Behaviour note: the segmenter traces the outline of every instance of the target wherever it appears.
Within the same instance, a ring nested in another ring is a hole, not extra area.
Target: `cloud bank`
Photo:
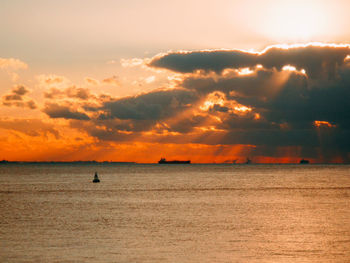
[[[158,55],[148,60],[148,67],[169,70],[180,75],[167,87],[124,98],[116,98],[106,95],[95,95],[85,88],[80,88],[70,84],[66,87],[51,86],[44,94],[46,103],[42,110],[50,118],[59,118],[69,120],[70,127],[85,133],[100,142],[130,142],[170,144],[183,144],[233,147],[238,150],[234,154],[247,156],[261,160],[265,157],[277,159],[281,157],[306,158],[320,162],[350,162],[350,58],[350,45],[314,44],[283,46],[271,46],[260,52],[250,52],[238,50],[215,50],[171,52]],[[4,97],[2,101],[20,102],[27,90],[18,87]],[[50,85],[64,80],[56,78],[46,78]],[[140,64],[140,60],[125,61],[125,66]],[[114,82],[116,79],[107,79],[102,82]]]
[[[168,69],[174,71],[182,73],[192,73],[198,70],[209,71],[220,73],[226,69],[234,68],[235,69],[249,67],[253,67],[259,64],[268,69],[276,68],[280,70],[286,65],[291,65],[299,69],[304,69],[310,78],[317,78],[324,74],[328,74],[332,79],[337,68],[343,64],[345,59],[350,53],[350,45],[318,44],[308,44],[306,45],[276,46],[272,46],[259,53],[237,50],[216,50],[202,51],[180,52],[172,52],[155,57],[147,64],[152,67]]]

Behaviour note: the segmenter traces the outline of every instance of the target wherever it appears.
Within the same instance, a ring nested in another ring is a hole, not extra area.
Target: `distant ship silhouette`
[[[160,164],[189,164],[192,162],[189,160],[184,161],[178,160],[174,160],[168,161],[164,158],[162,158],[157,162]]]
[[[246,164],[251,164],[252,162],[248,157],[245,163]]]
[[[309,164],[310,163],[309,160],[305,159],[301,159],[299,163],[302,164]]]

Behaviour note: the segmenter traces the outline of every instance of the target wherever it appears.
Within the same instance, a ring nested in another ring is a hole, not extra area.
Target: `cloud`
[[[242,77],[232,76],[217,77],[216,79],[205,77],[192,77],[186,78],[182,84],[184,88],[190,89],[194,89],[203,94],[208,94],[216,91],[220,91],[224,93],[228,100],[233,101],[251,108],[258,113],[268,121],[280,124],[284,122],[297,125],[308,125],[315,120],[339,121],[345,125],[347,116],[348,105],[346,101],[350,98],[350,90],[346,87],[350,84],[349,79],[350,73],[349,68],[345,67],[337,72],[341,77],[337,80],[330,81],[316,80],[310,80],[304,75],[297,73],[280,72],[273,70],[259,70],[256,74]]]
[[[145,81],[148,85],[149,84],[155,81],[156,79],[156,77],[152,75],[153,76],[150,76],[146,78],[145,77]]]
[[[60,105],[56,103],[47,103],[44,108],[43,111],[45,113],[51,118],[62,118],[67,119],[84,120],[88,120],[90,119],[88,115],[84,113],[74,109],[73,110],[70,106],[72,105]]]
[[[30,136],[39,136],[43,135],[47,137],[51,133],[56,139],[60,139],[60,134],[58,130],[54,128],[53,124],[46,123],[40,120],[36,119],[11,119],[13,120],[5,119],[0,119],[0,128],[19,132],[23,133]]]
[[[119,86],[120,84],[120,82],[117,76],[112,76],[112,77],[104,79],[102,81],[103,84],[111,85],[115,86]]]
[[[44,75],[46,74],[42,74],[37,76],[37,80],[39,81],[39,85],[43,87],[50,87],[54,86],[55,87],[62,86],[66,86],[70,84],[71,83],[70,80],[63,76],[59,76],[54,74]]]
[[[5,94],[2,98],[2,104],[5,106],[13,107],[11,106],[17,107],[33,109],[36,109],[37,107],[35,102],[27,97],[26,94],[27,94],[31,91],[28,88],[22,85],[17,85],[13,87],[13,89],[7,94]]]
[[[154,91],[133,97],[122,98],[114,101],[106,102],[101,109],[108,113],[100,117],[107,118],[131,119],[133,120],[157,120],[170,117],[177,113],[189,108],[194,101],[196,101],[196,94],[192,91],[181,89],[174,89],[170,90],[160,90]]]
[[[124,67],[131,67],[142,66],[144,64],[144,60],[139,58],[134,58],[130,59],[121,59],[120,62],[123,68]]]
[[[320,43],[311,43],[304,45],[296,45],[272,46],[259,53],[239,50],[216,50],[171,52],[154,57],[148,64],[151,67],[162,68],[183,73],[192,73],[198,70],[209,72],[221,73],[226,69],[236,69],[250,67],[254,67],[259,64],[268,69],[274,68],[281,70],[286,65],[291,65],[300,70],[304,69],[310,78],[317,78],[323,76],[330,78],[334,78],[336,69],[343,64],[345,59],[350,53],[350,49],[349,45],[322,44]]]
[[[347,139],[350,135],[350,103],[350,76],[349,45],[322,45],[310,44],[308,45],[278,46],[269,47],[261,52],[252,52],[233,50],[174,52],[154,57],[149,64],[150,67],[160,67],[178,72],[171,88],[158,89],[128,97],[116,98],[106,95],[95,96],[89,90],[71,85],[67,88],[50,87],[45,94],[47,102],[43,111],[51,118],[64,118],[70,120],[69,125],[101,142],[127,142],[220,145],[244,148],[243,154],[253,158],[291,156],[296,160],[302,157],[325,161],[332,160],[336,157],[344,161],[350,161],[350,143]],[[14,96],[25,96],[27,91],[18,89],[10,94]],[[113,77],[102,81],[100,84],[118,81]]]
[[[119,99],[108,98],[109,100],[102,102],[101,106],[95,106],[85,107],[86,110],[92,113],[92,118],[90,122],[82,122],[77,121],[71,122],[71,125],[80,130],[85,130],[89,135],[97,138],[103,141],[121,141],[136,140],[142,138],[146,138],[143,133],[151,131],[157,132],[155,126],[161,125],[162,120],[166,120],[182,114],[193,107],[192,103],[198,100],[196,92],[182,89],[173,89],[169,90],[156,90],[148,93],[140,94],[136,96]],[[179,124],[176,128],[180,129]]]
[[[197,70],[220,72],[227,68],[234,68],[249,67],[255,65],[257,61],[257,54],[236,50],[229,51],[223,50],[213,50],[211,51],[204,51],[182,52],[173,52],[165,54],[161,56],[157,56],[150,61],[148,65],[152,67],[169,69],[170,70],[182,73],[191,73]]]
[[[49,85],[44,92],[45,103],[45,107],[41,110],[51,118],[60,118],[72,120],[84,120],[82,121],[90,120],[89,113],[90,111],[90,115],[96,115],[95,113],[99,111],[99,107],[104,103],[105,103],[114,99],[110,95],[102,93],[98,95],[93,94],[89,88],[83,88],[69,83],[69,87],[65,87],[68,83],[66,78],[53,75],[48,76],[42,75],[40,76],[41,82]],[[50,85],[56,83],[61,85],[58,89],[55,85]],[[94,83],[93,79],[88,80]]]
[[[22,69],[27,69],[28,67],[28,65],[24,62],[18,59],[10,58],[0,58],[0,69],[3,69],[11,79],[14,83],[18,81],[19,77],[18,73],[14,71],[16,71]]]
[[[24,62],[18,59],[10,58],[0,58],[0,69],[12,69],[12,70],[27,69],[28,67],[28,65]]]
[[[61,89],[55,88],[51,88],[48,90],[44,92],[44,97],[48,99],[62,99],[67,98],[83,100],[87,100],[93,98],[95,98],[95,96],[91,94],[89,89],[85,88],[80,88],[73,85],[67,88]]]
[[[85,82],[89,85],[97,86],[101,84],[116,86],[119,86],[120,84],[119,78],[116,76],[111,76],[113,77],[106,78],[101,81],[91,78],[85,78]]]
[[[92,85],[95,86],[99,85],[99,81],[95,79],[87,77],[86,76],[85,81],[88,85]]]

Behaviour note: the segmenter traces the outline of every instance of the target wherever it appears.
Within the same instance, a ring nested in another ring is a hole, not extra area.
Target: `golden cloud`
[[[12,58],[0,58],[0,69],[12,69],[12,70],[27,69],[28,67],[28,65],[24,62],[18,59]]]

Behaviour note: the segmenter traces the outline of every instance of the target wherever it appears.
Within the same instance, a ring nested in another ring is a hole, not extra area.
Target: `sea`
[[[323,165],[203,164],[181,164],[175,165],[157,164],[0,164],[0,262],[82,262],[172,262],[176,263],[201,262],[350,262],[350,165]],[[91,183],[95,172],[99,175],[101,183]]]

